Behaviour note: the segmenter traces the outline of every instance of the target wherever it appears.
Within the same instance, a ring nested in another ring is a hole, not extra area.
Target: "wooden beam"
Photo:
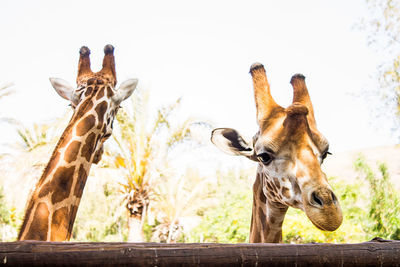
[[[44,265],[55,266],[152,266],[293,266],[400,266],[400,241],[391,241],[379,239],[368,242],[356,244],[303,244],[299,245],[289,244],[211,244],[207,243],[187,244],[183,243],[177,244],[142,243],[91,243],[26,241],[0,243],[0,264],[7,266],[40,266]]]

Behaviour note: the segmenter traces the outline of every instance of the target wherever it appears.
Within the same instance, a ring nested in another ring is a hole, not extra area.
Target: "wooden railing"
[[[400,266],[400,241],[383,240],[378,238],[369,242],[354,244],[326,244],[314,243],[297,245],[293,244],[217,244],[203,243],[189,244],[185,243],[173,244],[147,243],[103,243],[49,242],[29,241],[0,243],[0,264],[8,266],[136,266],[281,266]]]

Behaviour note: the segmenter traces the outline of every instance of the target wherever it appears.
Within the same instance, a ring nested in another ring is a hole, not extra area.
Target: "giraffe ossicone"
[[[329,144],[325,137],[317,130],[312,103],[305,82],[305,77],[301,74],[293,75],[290,82],[293,87],[293,103],[287,108],[280,107],[272,97],[264,66],[259,63],[254,63],[249,70],[252,75],[259,130],[251,141],[245,140],[236,130],[228,128],[218,128],[213,130],[211,140],[217,147],[228,154],[244,156],[258,163],[256,179],[253,186],[253,198],[252,217],[250,229],[250,242],[256,243],[263,242],[277,243],[282,241],[282,222],[289,206],[303,210],[314,225],[321,230],[330,231],[336,230],[342,224],[342,212],[338,201],[321,168],[321,164],[328,153]]]
[[[28,199],[24,219],[17,240],[63,241],[70,239],[74,222],[91,165],[100,161],[103,150],[103,144],[112,135],[113,122],[122,101],[128,98],[134,91],[138,83],[138,79],[130,79],[122,83],[119,88],[115,89],[117,83],[114,58],[114,47],[106,44],[104,51],[103,68],[97,73],[92,72],[90,66],[90,50],[85,46],[80,49],[80,56],[78,66],[77,86],[74,87],[64,80],[59,78],[49,78],[52,86],[60,96],[69,101],[74,112],[70,121],[59,140],[42,175]]]

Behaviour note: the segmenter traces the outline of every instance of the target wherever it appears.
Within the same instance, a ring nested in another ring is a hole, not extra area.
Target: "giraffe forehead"
[[[323,151],[327,149],[329,145],[327,141],[318,131],[310,129],[306,116],[303,114],[289,114],[283,111],[278,113],[264,121],[260,125],[260,131],[255,135],[253,140],[255,145],[254,147],[257,154],[270,150],[275,153],[290,151],[289,155],[297,152],[296,151],[304,149],[305,146],[312,146],[316,153],[319,151]]]
[[[325,141],[323,142],[316,143],[310,131],[300,131],[296,133],[290,132],[281,125],[278,125],[270,128],[270,131],[265,131],[262,133],[258,134],[257,139],[255,136],[255,143],[254,148],[257,155],[265,152],[268,153],[272,153],[275,158],[283,160],[294,160],[298,158],[305,158],[312,160],[329,146],[326,139],[317,139]]]
[[[115,78],[111,77],[110,76],[100,72],[96,72],[98,73],[92,73],[89,75],[84,75],[80,76],[78,82],[77,80],[78,85],[85,86],[97,84],[98,85],[109,85],[113,87],[115,84],[116,83]]]

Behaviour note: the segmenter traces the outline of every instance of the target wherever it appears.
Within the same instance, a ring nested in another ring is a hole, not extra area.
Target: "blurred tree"
[[[180,175],[175,175],[162,180],[156,187],[156,196],[155,203],[150,210],[155,216],[156,226],[153,234],[152,241],[167,243],[175,243],[184,239],[185,225],[180,221],[186,218],[190,218],[195,219],[199,211],[204,209],[210,205],[211,197],[211,191],[210,187],[215,179],[215,177],[207,178],[200,176],[197,169],[192,169],[188,168],[184,174]]]
[[[252,201],[252,186],[253,180],[247,177],[253,177],[255,170],[253,166],[253,168],[236,172],[231,170],[224,172],[220,170],[216,173],[217,180],[210,193],[214,199],[214,203],[203,209],[201,216],[201,221],[185,238],[186,242],[240,243],[248,242],[251,215]]]
[[[17,120],[12,118],[4,118],[5,121],[14,126],[18,137],[15,142],[6,144],[11,149],[9,153],[0,158],[0,183],[4,188],[5,192],[7,192],[6,199],[15,210],[17,214],[22,213],[26,202],[27,197],[41,175],[50,157],[52,148],[53,149],[63,126],[59,126],[66,123],[67,116],[62,117],[45,123],[36,123],[31,126],[28,126]],[[8,178],[13,176],[13,179]]]
[[[20,138],[17,144],[17,148],[23,151],[29,152],[39,147],[52,143],[56,144],[57,138],[57,133],[56,133],[59,128],[60,120],[49,123],[34,123],[31,128],[27,126],[20,122],[16,120],[11,120],[7,120],[16,127],[17,133]]]
[[[125,177],[124,181],[120,183],[126,207],[128,211],[128,230],[129,228],[128,241],[140,242],[144,241],[144,237],[142,228],[150,202],[155,199],[155,182],[161,178],[169,178],[170,172],[167,162],[167,154],[178,144],[186,140],[190,139],[190,126],[193,122],[193,118],[189,118],[180,123],[172,122],[171,118],[176,111],[180,104],[181,99],[176,100],[173,104],[159,109],[155,120],[150,120],[147,110],[148,104],[148,95],[140,90],[137,90],[131,99],[131,110],[120,110],[116,118],[119,123],[114,131],[113,136],[118,148],[117,152],[107,152],[105,157],[109,157],[109,162],[116,167],[122,169]]]
[[[379,171],[380,175],[376,175],[370,166],[365,163],[365,159],[360,156],[355,162],[355,169],[360,172],[367,182],[368,182],[370,194],[369,203],[369,210],[368,214],[370,222],[366,225],[366,231],[370,236],[370,238],[378,236],[385,239],[393,239],[400,240],[400,220],[399,216],[400,212],[400,200],[399,193],[390,181],[389,173],[388,173],[386,165],[382,163],[379,164]]]
[[[5,202],[4,198],[3,189],[4,188],[0,187],[0,240],[1,242],[8,241],[12,241],[14,240],[17,233],[16,224],[16,220],[15,209],[13,208],[9,208]]]
[[[400,129],[400,1],[394,0],[366,0],[368,10],[368,14],[361,21],[359,25],[362,30],[366,33],[368,45],[378,51],[382,61],[377,70],[377,78],[379,82],[380,88],[375,89],[371,89],[372,93],[372,97],[379,96],[382,100],[372,112],[379,115],[383,118],[389,118],[393,124],[392,127],[395,135],[400,139],[400,133],[396,130]]]

